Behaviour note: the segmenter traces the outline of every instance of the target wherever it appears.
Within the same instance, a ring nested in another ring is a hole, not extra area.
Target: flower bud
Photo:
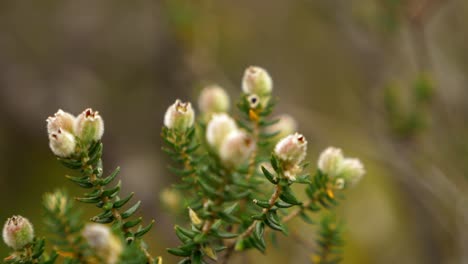
[[[201,92],[198,101],[199,108],[202,113],[214,113],[227,112],[230,106],[230,102],[229,97],[225,90],[220,87],[216,85],[212,85],[204,88]]]
[[[85,238],[88,244],[91,248],[95,250],[96,254],[107,264],[114,264],[118,262],[120,255],[122,251],[122,243],[116,236],[112,234],[110,228],[102,224],[97,224],[93,223],[86,225],[82,232],[83,237]]]
[[[318,167],[322,172],[326,174],[330,177],[332,178],[336,177],[339,173],[340,167],[344,159],[341,149],[332,147],[329,147],[323,151],[320,156],[318,162]]]
[[[330,147],[323,151],[319,158],[318,164],[318,168],[324,173],[328,175],[330,179],[334,181],[334,184],[337,189],[341,189],[349,185],[354,185],[362,178],[365,173],[364,167],[360,160],[355,158],[344,158],[341,149],[332,147]]]
[[[277,117],[275,118],[279,120],[279,121],[271,126],[267,127],[266,131],[267,133],[271,133],[280,132],[271,140],[275,142],[276,142],[290,134],[295,133],[297,130],[297,123],[295,119],[289,115],[285,114],[284,114]]]
[[[306,155],[307,147],[307,141],[304,136],[298,133],[296,133],[286,137],[279,141],[275,147],[275,154],[282,162],[293,165],[297,165],[303,161]]]
[[[94,112],[91,108],[88,108],[79,115],[76,120],[74,130],[76,135],[83,143],[87,144],[93,141],[97,141],[101,139],[103,135],[104,131],[104,125],[103,120],[97,111]]]
[[[202,221],[198,216],[194,210],[189,207],[188,209],[189,211],[189,217],[191,221],[192,224],[196,226],[198,226],[202,224]]]
[[[222,143],[224,141],[228,134],[235,130],[237,130],[237,126],[234,120],[228,115],[224,113],[219,114],[214,114],[209,122],[207,126],[206,133],[206,138],[208,143],[215,151],[219,151]]]
[[[182,131],[184,131],[192,127],[194,123],[195,115],[190,102],[185,103],[177,99],[174,104],[171,105],[167,110],[165,114],[164,120],[164,124],[167,128]]]
[[[33,227],[29,220],[21,216],[13,216],[7,220],[4,226],[3,231],[3,238],[5,243],[10,247],[16,250],[22,249],[27,245],[33,242],[34,236],[34,232]]]
[[[219,155],[222,161],[227,165],[236,167],[246,162],[255,148],[255,143],[251,137],[243,131],[239,130],[233,131],[226,137],[221,146]]]
[[[352,186],[354,185],[361,180],[365,173],[365,170],[363,165],[359,159],[353,158],[345,158],[341,164],[340,169],[340,176],[345,180],[346,184],[348,184]]]
[[[75,137],[70,133],[64,130],[60,129],[57,130],[57,131],[49,134],[49,144],[50,148],[55,155],[63,158],[70,157],[73,153],[74,155],[76,144]]]
[[[251,94],[256,94],[260,96],[270,95],[272,90],[273,84],[272,80],[270,76],[266,70],[262,68],[254,66],[250,66],[245,70],[242,82],[242,88],[244,93]]]
[[[59,130],[59,129],[69,131],[67,132],[73,133],[74,125],[76,118],[72,115],[69,113],[63,111],[63,110],[59,109],[54,115],[53,117],[48,117],[46,121],[47,121],[47,129],[49,134],[53,133]]]

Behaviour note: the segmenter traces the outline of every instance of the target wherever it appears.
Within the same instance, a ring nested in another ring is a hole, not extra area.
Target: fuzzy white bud
[[[199,108],[201,112],[206,114],[213,113],[228,112],[230,105],[230,100],[228,95],[224,89],[216,85],[212,85],[204,88],[201,92],[198,101]]]
[[[110,229],[107,225],[91,223],[86,225],[82,232],[83,237],[85,238],[88,244],[91,248],[95,250],[99,257],[107,264],[114,264],[118,262],[120,255],[122,251],[122,243],[116,236],[112,234]]]
[[[291,164],[297,164],[301,163],[304,159],[306,155],[307,147],[307,141],[304,136],[298,133],[296,133],[286,137],[279,141],[275,147],[275,153],[278,158],[283,162]]]
[[[273,85],[272,79],[266,70],[260,67],[254,66],[249,66],[245,71],[243,77],[242,84],[242,88],[244,93],[251,94],[256,94],[260,96],[270,95],[272,91]]]
[[[164,117],[164,124],[167,128],[182,131],[186,130],[194,125],[195,114],[190,102],[182,102],[181,100],[177,99],[174,104],[171,105],[167,110]]]
[[[71,114],[60,109],[52,116],[47,118],[47,129],[49,134],[54,133],[59,130],[59,129],[69,131],[67,132],[73,133],[74,126],[75,120],[76,118]]]
[[[223,142],[220,148],[220,152],[219,154],[222,161],[227,165],[236,167],[246,162],[255,148],[255,143],[249,135],[243,131],[239,130],[235,130],[228,135]]]
[[[65,130],[59,129],[55,132],[53,132],[49,134],[49,144],[50,148],[52,151],[56,156],[64,158],[69,157],[75,152],[76,142],[75,137],[70,133]]]
[[[206,133],[206,138],[208,143],[214,150],[219,152],[221,145],[227,136],[229,134],[233,131],[237,130],[237,126],[234,120],[228,115],[224,113],[219,114],[214,114],[209,122],[207,126]]]
[[[75,124],[74,131],[76,136],[83,142],[87,144],[93,141],[97,141],[101,139],[103,135],[104,131],[104,123],[102,118],[97,111],[93,111],[90,107],[81,113],[77,118]]]
[[[341,149],[333,147],[329,147],[323,151],[320,155],[318,162],[318,167],[322,172],[326,174],[330,177],[332,178],[336,177],[339,173],[340,167],[344,159]]]
[[[365,172],[364,166],[359,159],[353,158],[345,158],[342,153],[342,149],[331,147],[329,147],[321,153],[318,163],[318,167],[322,172],[326,174],[332,179],[334,179],[334,182],[337,189],[341,189],[349,185],[354,185],[364,176]]]
[[[343,178],[346,182],[346,183],[351,185],[352,186],[356,184],[361,180],[365,173],[365,170],[363,165],[359,159],[353,158],[345,158],[342,163],[340,167],[340,173]]]
[[[33,242],[34,236],[34,230],[32,225],[29,220],[21,216],[13,216],[7,220],[4,226],[3,231],[3,239],[6,244],[10,247],[16,250],[22,249],[27,245]]]

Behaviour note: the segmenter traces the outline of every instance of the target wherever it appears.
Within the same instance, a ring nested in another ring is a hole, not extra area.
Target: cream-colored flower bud
[[[219,86],[215,85],[211,85],[204,88],[201,92],[198,101],[199,108],[201,112],[207,114],[213,113],[228,112],[230,105],[230,100],[228,95],[224,89]]]
[[[119,257],[122,251],[123,247],[120,239],[111,233],[110,227],[102,224],[91,223],[86,225],[83,230],[82,234],[85,239],[90,247],[95,250],[96,254],[107,264],[113,264],[118,263]]]
[[[196,226],[198,226],[202,224],[202,221],[198,216],[194,210],[189,207],[188,209],[189,211],[189,217],[191,221],[192,224]]]
[[[234,120],[228,115],[224,113],[219,114],[214,114],[209,122],[207,126],[206,133],[206,138],[208,143],[214,150],[219,152],[222,143],[229,133],[233,131],[237,130],[237,126]]]
[[[181,100],[177,99],[174,104],[171,105],[167,110],[164,117],[164,124],[167,128],[182,131],[186,130],[194,125],[195,114],[190,102],[182,102]]]
[[[225,139],[221,145],[219,154],[222,162],[229,166],[236,167],[241,165],[245,163],[249,158],[256,146],[254,141],[248,134],[243,131],[239,130],[235,130],[230,133]]]
[[[333,147],[329,147],[323,151],[320,155],[318,162],[318,167],[322,172],[326,174],[330,177],[333,178],[337,176],[340,172],[340,167],[344,159],[341,149]]]
[[[342,162],[339,169],[340,173],[338,174],[345,180],[346,184],[348,184],[352,186],[359,182],[365,174],[365,170],[363,165],[359,159],[353,158],[345,158]]]
[[[270,95],[272,91],[273,85],[272,79],[266,70],[260,67],[254,66],[250,66],[245,70],[242,82],[242,88],[244,93],[251,94],[256,94],[260,96]]]
[[[10,247],[16,250],[22,249],[27,245],[33,242],[34,236],[34,230],[32,225],[29,220],[21,216],[13,216],[7,220],[4,226],[3,231],[3,238],[5,243]]]
[[[59,129],[55,132],[53,132],[49,134],[49,144],[50,148],[55,155],[59,157],[65,158],[70,156],[75,153],[75,149],[76,145],[75,137],[70,133],[64,130],[60,129]]]
[[[279,132],[271,141],[276,142],[285,137],[297,131],[297,123],[295,119],[289,115],[285,114],[276,117],[279,121],[273,125],[267,127],[266,132],[268,133],[272,133]]]
[[[72,114],[62,111],[64,110],[59,109],[53,116],[47,118],[47,129],[49,134],[54,133],[59,130],[59,129],[69,131],[67,132],[73,133],[74,125],[76,119]]]
[[[103,135],[104,131],[104,123],[102,118],[99,114],[98,111],[94,111],[90,108],[85,110],[77,117],[74,128],[75,134],[83,143],[87,144],[93,141],[97,141],[101,139]]]
[[[292,165],[296,165],[302,162],[306,156],[307,146],[307,141],[304,136],[298,133],[296,133],[286,137],[279,141],[275,147],[275,153],[278,158],[284,163]]]

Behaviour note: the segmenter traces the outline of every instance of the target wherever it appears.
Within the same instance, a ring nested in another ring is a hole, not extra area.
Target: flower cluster
[[[88,108],[76,117],[71,114],[59,109],[53,116],[47,118],[47,129],[49,136],[49,145],[52,151],[56,156],[64,158],[70,157],[76,152],[76,147],[87,148],[93,142],[100,140],[102,138],[104,131],[104,124],[102,119],[98,112]]]
[[[347,186],[351,186],[356,184],[364,176],[365,172],[364,166],[359,159],[353,158],[346,158],[344,157],[341,149],[333,147],[329,147],[322,152],[319,158],[318,163],[318,168],[324,173],[328,175],[338,189],[342,189]]]

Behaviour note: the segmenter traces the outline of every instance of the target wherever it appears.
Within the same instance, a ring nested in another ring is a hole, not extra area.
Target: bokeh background
[[[63,186],[73,195],[81,192],[63,177],[68,171],[58,164],[48,148],[45,119],[59,108],[76,114],[90,106],[100,111],[106,121],[104,167],[108,173],[117,165],[121,166],[125,192],[135,191],[144,204],[143,214],[157,222],[149,237],[152,253],[164,255],[166,264],[177,261],[166,254],[164,248],[178,244],[171,227],[176,219],[160,204],[159,193],[178,179],[167,171],[168,158],[161,152],[160,130],[165,109],[177,98],[196,102],[197,92],[202,86],[213,82],[224,86],[234,100],[239,96],[242,72],[248,65],[259,65],[269,70],[275,82],[274,94],[280,98],[277,113],[289,113],[297,119],[300,131],[309,139],[310,160],[314,162],[322,149],[330,145],[343,148],[346,154],[360,157],[366,165],[367,174],[361,184],[347,194],[348,199],[338,210],[339,216],[346,221],[345,263],[468,263],[468,88],[468,27],[468,2],[463,0],[300,0],[293,1],[249,0],[226,1],[204,0],[193,1],[109,0],[47,0],[41,1],[0,1],[0,185],[0,220],[17,213],[30,218],[41,236],[41,197],[44,192]],[[280,237],[281,248],[269,248],[267,256],[256,253],[235,260],[245,263],[307,263],[314,246],[314,229],[298,221],[294,222],[295,237]],[[8,250],[2,245],[0,252],[6,256]],[[82,205],[91,213],[94,209]]]

